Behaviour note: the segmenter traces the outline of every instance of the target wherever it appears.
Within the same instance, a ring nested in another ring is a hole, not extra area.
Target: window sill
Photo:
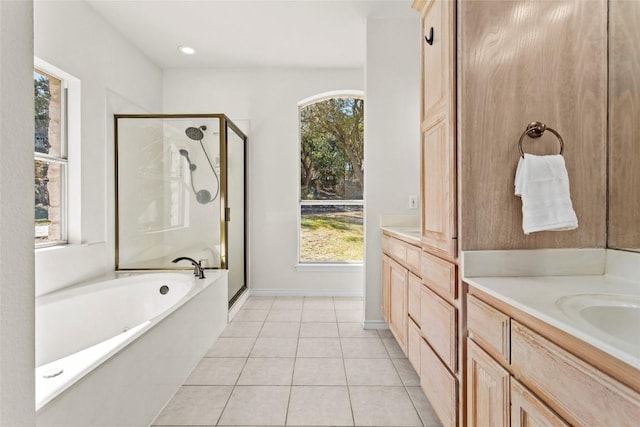
[[[295,265],[296,271],[307,272],[363,272],[363,263],[299,263]]]

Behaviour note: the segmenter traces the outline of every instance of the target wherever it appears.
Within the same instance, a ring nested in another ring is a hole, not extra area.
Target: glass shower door
[[[226,262],[229,273],[229,294],[230,304],[234,302],[234,297],[239,296],[246,284],[245,255],[245,149],[246,137],[234,126],[228,125],[227,130],[227,142],[226,146],[227,168],[226,216],[227,226],[227,257]]]

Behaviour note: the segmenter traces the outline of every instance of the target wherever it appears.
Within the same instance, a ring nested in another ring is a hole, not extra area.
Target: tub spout
[[[200,262],[194,260],[194,259],[187,257],[178,257],[171,261],[174,263],[184,260],[191,262],[194,267],[194,275],[200,279],[204,279],[205,277],[204,273],[204,269],[200,263]]]

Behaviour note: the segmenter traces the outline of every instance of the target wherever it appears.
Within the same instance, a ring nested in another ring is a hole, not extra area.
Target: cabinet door
[[[512,427],[567,427],[570,426],[530,392],[520,383],[512,377],[511,382],[511,423]]]
[[[421,232],[423,249],[449,259],[456,258],[457,253],[456,238],[456,164],[455,147],[456,91],[455,71],[456,67],[455,30],[455,1],[433,0],[426,2],[422,11],[421,38],[421,70],[422,92],[421,114],[422,148],[422,199]]]
[[[407,303],[408,281],[408,270],[392,260],[390,262],[391,267],[390,276],[390,301],[389,326],[403,352],[407,354],[407,324],[408,318]]]
[[[391,270],[390,259],[387,255],[383,255],[382,260],[382,285],[381,306],[382,316],[386,323],[390,322],[389,314],[390,310],[390,278]]]
[[[455,98],[455,83],[454,79],[455,61],[455,1],[434,0],[427,2],[422,12],[421,19],[421,37],[422,101],[421,110],[423,123],[428,126],[441,110],[449,110]]]
[[[482,350],[472,340],[468,339],[467,358],[467,420],[469,426],[486,427],[510,427],[509,379],[509,373]]]
[[[456,178],[455,145],[451,128],[451,123],[442,115],[434,125],[423,132],[421,154],[421,187],[422,195],[421,238],[423,249],[445,258],[452,259],[456,258],[457,253],[456,238],[457,234],[456,217]]]

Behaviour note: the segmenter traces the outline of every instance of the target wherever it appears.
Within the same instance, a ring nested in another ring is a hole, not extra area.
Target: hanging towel
[[[538,156],[524,153],[524,158],[520,158],[515,177],[515,195],[520,196],[522,200],[523,230],[525,234],[542,231],[551,231],[572,230],[578,228],[578,221],[571,201],[568,175],[562,155],[554,155]]]

